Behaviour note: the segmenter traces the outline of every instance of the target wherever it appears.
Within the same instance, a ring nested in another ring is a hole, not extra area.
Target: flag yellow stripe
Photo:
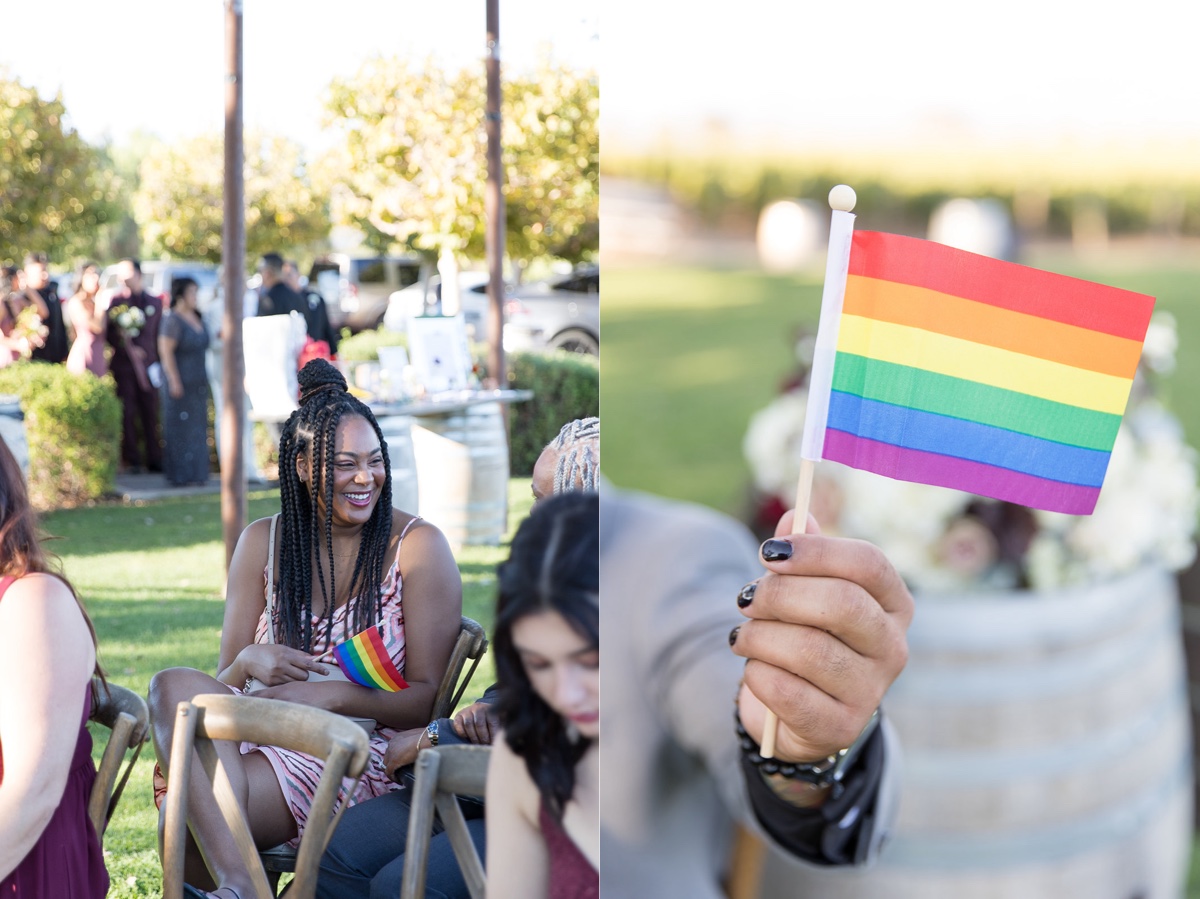
[[[837,351],[934,372],[1083,408],[1120,415],[1124,412],[1132,380],[1079,368],[937,333],[843,313],[839,330]]]

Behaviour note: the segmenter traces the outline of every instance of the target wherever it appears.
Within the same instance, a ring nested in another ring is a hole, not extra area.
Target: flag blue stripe
[[[905,448],[940,454],[1000,467],[1024,474],[1087,487],[1102,487],[1110,453],[1067,445],[987,425],[863,398],[839,391],[833,391],[830,399],[828,427],[872,440]]]

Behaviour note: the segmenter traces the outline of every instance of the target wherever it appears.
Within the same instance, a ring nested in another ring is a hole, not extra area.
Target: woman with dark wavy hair
[[[399,730],[426,724],[461,624],[462,580],[444,535],[434,526],[392,506],[390,469],[385,442],[371,410],[350,394],[339,370],[318,358],[300,371],[301,403],[282,428],[279,457],[281,514],[252,523],[241,535],[230,568],[217,678],[193,669],[175,668],[157,674],[150,685],[150,704],[155,746],[160,762],[169,759],[176,705],[196,695],[226,690],[311,705],[356,718],[371,732],[368,768],[354,795],[342,798],[351,804],[400,788],[384,770],[383,757],[390,739]],[[304,828],[323,763],[305,754],[272,746],[218,744],[218,751],[246,812],[251,831],[260,849],[297,839]],[[188,793],[188,824],[198,846],[189,846],[186,896],[204,895],[194,884],[217,885],[216,895],[245,899],[254,893],[248,872],[199,771]],[[363,641],[382,649],[357,669],[353,662]]]
[[[547,899],[592,899],[599,896],[599,681],[598,558],[599,496],[594,493],[567,493],[543,500],[515,534],[509,559],[499,568],[499,591],[493,640],[500,695],[497,705],[504,732],[493,746],[487,793],[488,899],[543,897]]]
[[[99,674],[94,630],[72,587],[55,568],[40,545],[36,523],[19,467],[6,445],[0,440],[0,631],[6,642],[0,669],[0,896],[39,899],[104,899],[109,883],[99,840],[88,816],[87,805],[96,773],[91,757],[92,742],[86,727],[93,701],[92,677]]]

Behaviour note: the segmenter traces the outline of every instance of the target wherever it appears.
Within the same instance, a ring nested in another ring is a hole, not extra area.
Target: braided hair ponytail
[[[332,620],[336,595],[332,543],[333,474],[337,427],[346,416],[357,415],[369,422],[379,439],[385,473],[384,487],[361,534],[359,548],[350,582],[346,622],[356,633],[376,623],[383,612],[380,589],[392,523],[391,474],[386,442],[371,410],[348,392],[345,379],[335,366],[319,357],[306,364],[299,374],[300,407],[289,416],[282,429],[279,448],[279,468],[281,511],[281,537],[277,605],[282,643],[312,653],[313,566],[315,559],[318,578],[317,588],[323,598],[328,640],[332,642]],[[309,463],[311,493],[298,476],[297,460],[303,458]],[[323,557],[328,560],[329,580],[326,584]],[[323,506],[315,500],[318,489],[324,500]]]
[[[553,490],[555,494],[577,489],[591,491],[598,490],[600,425],[598,416],[572,420],[562,427],[550,446],[559,451],[559,455],[554,474]]]

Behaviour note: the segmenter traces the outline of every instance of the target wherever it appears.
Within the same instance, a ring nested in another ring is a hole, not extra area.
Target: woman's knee
[[[150,682],[148,694],[148,706],[152,722],[157,726],[172,727],[178,703],[182,701],[188,701],[198,694],[214,692],[214,686],[221,684],[209,675],[196,669],[178,667],[163,670],[154,675]]]

